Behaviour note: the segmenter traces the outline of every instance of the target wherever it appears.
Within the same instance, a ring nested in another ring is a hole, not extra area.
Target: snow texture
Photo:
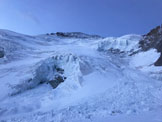
[[[66,37],[61,38],[55,34],[50,34],[34,36],[25,35],[5,30],[0,30],[0,47],[4,49],[5,53],[4,57],[0,59],[0,89],[4,92],[0,92],[0,121],[3,122],[79,122],[105,122],[109,121],[118,122],[162,122],[162,83],[159,76],[161,73],[161,67],[156,67],[152,64],[160,55],[154,50],[150,50],[146,52],[139,52],[129,57],[130,52],[139,50],[138,43],[141,37],[138,35],[128,35],[117,38],[113,37],[103,38],[93,38],[89,37],[83,38],[77,34],[77,38]],[[56,68],[60,68],[64,70],[64,76],[68,78],[54,89],[48,84],[48,81],[52,80],[57,73]],[[159,73],[158,78],[153,77],[153,73]],[[118,49],[119,53],[112,51],[108,51],[112,49]],[[121,56],[122,51],[125,55]]]

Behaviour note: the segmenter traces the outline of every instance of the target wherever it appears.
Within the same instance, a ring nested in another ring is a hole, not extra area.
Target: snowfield
[[[117,38],[115,37],[101,38],[97,36],[90,37],[89,35],[78,35],[80,33],[75,33],[76,38],[71,35],[73,37],[60,37],[55,34],[51,35],[28,36],[5,30],[0,30],[0,47],[4,49],[5,54],[4,58],[0,58],[0,122],[109,122],[162,122],[162,80],[161,75],[162,71],[162,67],[156,67],[152,64],[159,58],[160,54],[154,49],[146,52],[141,52],[131,55],[133,51],[139,51],[138,42],[142,37],[138,35],[128,35]],[[49,82],[54,80],[55,75],[62,75],[67,78],[54,89],[49,83]],[[63,73],[58,73],[59,68]]]

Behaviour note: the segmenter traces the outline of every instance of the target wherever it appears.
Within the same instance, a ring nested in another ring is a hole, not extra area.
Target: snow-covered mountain
[[[6,30],[0,30],[0,88],[2,92],[0,92],[0,121],[13,122],[42,122],[46,121],[53,122],[87,122],[91,121],[96,122],[105,122],[109,121],[118,122],[146,122],[158,122],[162,121],[162,79],[161,75],[162,71],[160,55],[161,50],[160,46],[162,33],[161,28],[158,27],[147,34],[143,36],[133,34],[120,37],[110,37],[104,38],[99,36],[86,34],[77,32],[67,33],[60,32],[35,36],[30,36],[21,34]]]

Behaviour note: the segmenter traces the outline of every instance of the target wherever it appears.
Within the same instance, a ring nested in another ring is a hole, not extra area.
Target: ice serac
[[[120,37],[116,38],[114,37],[110,37],[103,39],[103,40],[100,44],[99,42],[98,50],[101,51],[109,51],[115,53],[131,53],[137,50],[138,48],[138,44],[139,40],[143,37],[139,35],[131,34],[133,35],[127,35]]]
[[[60,73],[63,74],[67,78],[65,84],[70,87],[72,88],[76,88],[80,87],[80,82],[81,74],[79,61],[80,59],[76,56],[72,54],[60,54],[53,56],[49,58],[44,61],[42,61],[40,65],[38,67],[35,72],[35,74],[32,81],[33,86],[35,86],[39,84],[44,82],[48,82],[52,80],[53,80],[55,75],[58,74],[58,70],[61,69],[65,72]]]
[[[36,67],[33,72],[33,77],[30,78],[17,85],[13,86],[12,87],[13,91],[12,91],[11,95],[15,95],[23,92],[27,90],[32,89],[44,83],[48,83],[54,88],[58,87],[63,81],[63,86],[69,89],[76,89],[80,87],[80,85],[82,74],[80,70],[80,59],[76,56],[72,54],[59,54],[54,56],[53,56],[42,61],[38,63]]]
[[[150,31],[150,32],[143,36],[143,39],[139,42],[139,46],[141,47],[143,51],[148,51],[149,49],[153,49],[151,48],[157,49],[157,51],[161,53],[161,55],[158,60],[153,64],[156,66],[162,66],[162,25],[160,26],[158,26]]]

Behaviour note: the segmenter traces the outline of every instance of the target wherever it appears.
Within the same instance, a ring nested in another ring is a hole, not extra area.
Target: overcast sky
[[[64,32],[83,32],[93,34],[98,34],[104,36],[120,36],[126,34],[132,33],[143,34],[148,32],[152,28],[158,25],[162,24],[162,0],[0,0],[0,29],[7,29],[21,33],[34,35],[39,34],[50,32],[55,32],[59,31]]]

